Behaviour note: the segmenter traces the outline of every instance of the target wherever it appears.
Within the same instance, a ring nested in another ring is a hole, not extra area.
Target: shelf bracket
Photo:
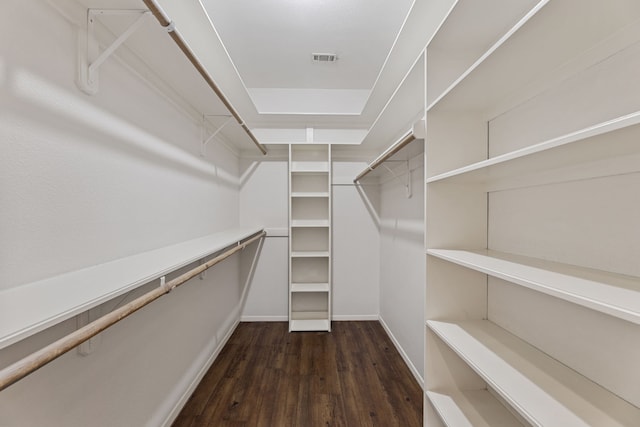
[[[87,23],[86,34],[82,34],[85,38],[79,41],[78,58],[78,85],[82,91],[90,95],[96,94],[98,90],[99,84],[98,72],[100,67],[143,23],[146,16],[151,14],[149,10],[139,9],[87,9]],[[95,32],[95,26],[98,17],[107,15],[139,15],[135,21],[101,53],[99,51],[99,46]]]
[[[392,174],[394,178],[400,181],[406,190],[406,197],[411,199],[412,195],[412,186],[411,171],[409,167],[409,161],[407,160],[402,162],[406,168],[406,174],[402,174],[406,177],[406,181],[394,171],[385,164],[382,165],[388,172]]]
[[[76,327],[79,329],[96,320],[102,316],[102,308],[99,306],[81,313],[76,316]],[[77,353],[82,356],[88,356],[95,352],[102,339],[101,334],[97,334],[79,345],[77,348]]]
[[[219,116],[215,115],[203,115],[202,124],[202,133],[201,156],[204,157],[206,150],[206,145],[214,139],[220,131],[222,131],[225,126],[234,118],[230,115]],[[209,136],[205,138],[206,130],[207,130],[206,123],[206,117],[226,117],[227,119]]]

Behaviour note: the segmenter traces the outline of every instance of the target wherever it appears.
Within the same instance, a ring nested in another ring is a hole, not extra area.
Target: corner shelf
[[[435,333],[528,422],[535,426],[585,427],[589,426],[628,427],[640,425],[640,409],[630,404],[511,334],[488,321],[474,321],[449,322],[441,321],[428,321],[427,325]]]
[[[239,242],[261,231],[259,228],[240,228],[216,233],[211,235],[82,269],[39,281],[0,291],[0,348],[6,347],[54,325],[159,278],[169,273]]]
[[[291,144],[289,151],[289,214],[290,222],[289,245],[289,331],[331,331],[331,146],[326,144]]]
[[[428,254],[477,271],[571,302],[640,325],[640,278],[627,276],[509,254],[489,250],[475,251],[428,249]]]

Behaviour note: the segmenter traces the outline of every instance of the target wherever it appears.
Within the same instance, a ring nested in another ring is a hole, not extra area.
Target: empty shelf
[[[427,325],[436,334],[456,353],[492,388],[526,420],[535,426],[585,427],[590,426],[615,427],[640,425],[640,410],[523,341],[493,323],[484,320],[454,322],[428,321]]]
[[[549,295],[604,313],[635,323],[640,325],[640,279],[601,271],[487,250],[481,251],[448,250],[440,249],[428,249],[428,254]]]
[[[311,318],[309,319],[292,319],[290,322],[290,331],[330,331],[330,323],[328,319]],[[292,313],[292,316],[300,314],[301,313]],[[316,313],[311,313],[312,316]]]
[[[321,282],[317,283],[291,283],[291,292],[329,292],[329,283],[324,283]]]
[[[329,227],[329,220],[292,220],[291,223],[291,227]]]
[[[329,193],[327,192],[291,192],[291,197],[303,198],[326,197],[324,198],[329,197]]]
[[[522,427],[522,424],[493,396],[486,390],[472,390],[468,391],[449,391],[445,392],[433,391],[426,391],[427,396],[445,425],[449,427]]]
[[[291,256],[291,257],[296,258],[318,258],[329,257],[329,251],[292,251]]]
[[[476,183],[483,184],[490,190],[509,188],[500,182],[507,181],[510,185],[531,184],[532,180],[531,175],[540,175],[533,178],[533,182],[553,182],[563,180],[593,177],[632,172],[640,170],[639,162],[640,152],[637,141],[640,130],[640,112],[633,113],[604,122],[521,149],[459,168],[428,178],[426,183],[434,183],[442,181],[454,183]],[[589,166],[585,172],[575,168],[583,163]]]
[[[329,172],[329,163],[325,161],[291,161],[291,173],[300,173],[304,172],[311,173],[325,172]]]
[[[6,347],[16,342],[145,284],[247,238],[260,231],[259,228],[247,229],[245,228],[225,231],[174,245],[138,254],[28,284],[10,288],[0,292],[0,348]]]

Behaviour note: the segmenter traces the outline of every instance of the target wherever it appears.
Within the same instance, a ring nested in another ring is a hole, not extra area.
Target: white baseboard
[[[221,330],[216,336],[213,337],[209,344],[200,354],[195,360],[188,372],[183,376],[184,380],[177,384],[170,396],[165,400],[166,404],[162,406],[148,425],[155,426],[170,427],[177,417],[184,406],[227,342],[239,324],[238,314],[239,308],[236,308],[229,317],[228,324],[225,331]],[[220,340],[217,335],[225,333]],[[169,411],[162,411],[162,409],[170,407]]]
[[[288,317],[286,315],[284,316],[252,316],[248,315],[246,316],[242,316],[241,319],[242,322],[284,322],[288,321]]]
[[[424,380],[417,369],[408,356],[382,317],[383,316],[379,316],[378,320],[400,354],[412,373],[414,377],[418,382],[422,389],[424,390]]]
[[[378,321],[379,319],[379,315],[375,314],[371,314],[373,315],[333,315],[332,318],[333,321]]]

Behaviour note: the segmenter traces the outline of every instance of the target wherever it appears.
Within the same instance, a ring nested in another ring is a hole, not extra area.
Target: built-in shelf
[[[328,314],[327,312],[293,312],[290,322],[290,329],[293,331],[330,331],[330,322],[327,318]]]
[[[485,381],[528,422],[535,426],[588,427],[586,426],[629,427],[640,425],[640,409],[630,404],[503,329],[488,321],[479,320],[458,322],[428,321],[427,325],[438,336]]]
[[[640,325],[640,278],[633,277],[542,260],[487,250],[475,251],[428,249],[428,254],[501,279],[604,313],[635,323]]]
[[[0,348],[3,348],[83,312],[198,260],[204,258],[245,239],[260,231],[260,228],[242,228],[217,233],[204,237],[127,257],[31,283],[0,291]]]
[[[292,192],[291,197],[296,198],[325,198],[329,197],[329,193],[327,192]]]
[[[329,292],[329,283],[291,283],[291,292]]]
[[[291,164],[291,173],[321,173],[329,171],[329,163],[322,161],[293,161]]]
[[[557,70],[568,64],[570,60],[582,55],[598,55],[597,49],[592,49],[594,41],[605,40],[636,20],[635,6],[627,4],[628,13],[611,14],[611,4],[597,0],[567,0],[560,2],[542,0],[517,22],[513,25],[446,89],[436,97],[427,107],[428,111],[438,110],[459,111],[483,110],[495,106],[524,88],[530,88],[537,85],[545,86],[539,80],[552,80],[548,70]],[[575,13],[575,9],[588,10],[591,17],[602,17],[603,25],[594,25],[580,13]],[[589,57],[588,61],[595,63],[604,58]],[[544,49],[539,48],[542,40],[553,41],[546,43]],[[571,28],[571,38],[566,35],[567,28]]]
[[[481,184],[491,191],[519,185],[530,184],[532,180],[552,182],[564,179],[590,178],[615,174],[635,172],[640,170],[640,147],[637,142],[640,135],[640,110],[632,113],[521,149],[427,178],[427,183],[445,182],[450,183],[468,183]],[[579,165],[586,165],[583,171]],[[536,173],[538,178],[531,178]]]
[[[327,144],[292,144],[289,148],[289,214],[290,222],[289,245],[289,331],[331,331],[331,325],[331,166],[331,146]]]
[[[329,251],[292,251],[291,253],[291,257],[296,258],[320,258],[329,257],[330,255]]]
[[[300,227],[300,228],[305,227],[327,227],[331,226],[329,220],[292,220],[291,223],[291,227],[295,228]]]
[[[498,401],[487,389],[482,390],[454,391],[427,391],[426,393],[428,398],[443,422],[448,427],[522,427],[523,425],[502,405]]]

